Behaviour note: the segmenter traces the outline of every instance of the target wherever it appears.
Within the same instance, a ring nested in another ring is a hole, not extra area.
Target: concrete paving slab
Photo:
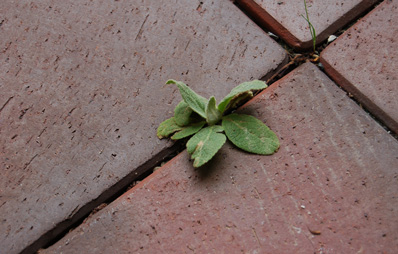
[[[301,15],[305,15],[305,8],[303,0],[276,1],[256,0],[237,0],[238,3],[265,28],[278,35],[285,41],[293,47],[302,50],[310,49],[313,45],[311,34],[306,20]],[[341,28],[353,21],[365,11],[375,4],[378,0],[353,0],[349,1],[337,0],[311,1],[307,1],[307,5],[310,21],[316,30],[317,38],[317,43],[320,43]]]
[[[324,66],[327,73],[340,85],[351,94],[373,114],[388,126],[393,132],[398,133],[398,65],[397,61],[398,57],[398,43],[397,39],[398,35],[398,1],[385,1],[360,21],[344,33],[341,37],[326,48],[321,55],[321,61]]]
[[[392,253],[398,248],[398,155],[398,142],[388,134],[324,74],[310,62],[301,66],[263,92],[243,107],[242,112],[251,113],[269,125],[277,134],[281,141],[280,151],[271,156],[261,156],[249,154],[235,148],[228,142],[210,163],[195,171],[185,151],[128,192],[89,219],[53,246],[39,253],[235,253]]]
[[[219,99],[241,82],[256,78],[260,78],[278,67],[286,58],[284,50],[272,40],[256,25],[228,0],[216,1],[196,1],[184,0],[159,2],[153,0],[135,1],[52,1],[11,1],[5,0],[0,6],[0,149],[2,176],[0,180],[0,252],[8,254],[33,251],[109,197],[128,185],[132,179],[157,163],[171,150],[173,142],[159,141],[155,133],[159,123],[172,115],[173,106],[179,102],[180,97],[175,87],[164,86],[165,81],[171,78],[185,81],[198,92],[208,97],[213,93]]]

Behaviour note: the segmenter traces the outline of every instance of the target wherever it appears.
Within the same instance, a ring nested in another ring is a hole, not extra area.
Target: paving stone
[[[310,49],[313,45],[311,34],[306,20],[301,16],[306,14],[303,0],[276,1],[256,0],[237,0],[238,3],[265,28],[280,36],[285,41],[293,47],[297,49]],[[331,35],[344,26],[355,20],[358,16],[375,4],[378,0],[353,0],[349,1],[337,0],[311,1],[307,1],[307,9],[309,14],[309,18],[316,31],[317,37],[317,42],[320,43],[326,39]]]
[[[392,253],[398,248],[398,142],[373,120],[324,74],[310,62],[301,66],[263,92],[245,106],[240,112],[251,113],[269,125],[277,134],[282,142],[278,152],[271,156],[259,156],[246,153],[227,143],[211,162],[198,169],[194,169],[187,153],[183,152],[149,177],[89,219],[54,245],[39,253],[191,253],[266,253]]]
[[[213,93],[218,98],[225,96],[231,88],[244,81],[262,77],[282,64],[286,58],[285,51],[228,0],[216,1],[194,1],[186,0],[159,2],[154,0],[136,1],[82,1],[78,2],[46,0],[42,1],[5,1],[0,6],[0,145],[2,176],[0,180],[0,248],[2,253],[18,253],[24,250],[28,252],[33,251],[119,190],[127,186],[129,181],[161,160],[172,150],[172,142],[164,140],[159,141],[155,133],[159,123],[172,115],[173,106],[181,100],[176,88],[163,85],[170,78],[183,80],[200,93],[208,97]]]
[[[398,42],[396,38],[398,37],[398,1],[385,1],[369,14],[347,31],[337,40],[327,47],[321,54],[321,60],[328,74],[340,85],[351,94],[373,114],[388,126],[393,132],[398,133],[398,88],[397,90],[398,76],[397,72],[398,66],[397,60],[398,58]]]

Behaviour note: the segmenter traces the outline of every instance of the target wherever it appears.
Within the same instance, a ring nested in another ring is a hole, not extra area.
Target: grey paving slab
[[[250,101],[241,111],[257,116],[275,131],[281,140],[280,150],[272,156],[261,156],[249,154],[235,148],[228,143],[213,160],[201,168],[194,169],[187,153],[183,152],[138,185],[89,219],[50,248],[39,253],[241,253],[393,253],[398,247],[398,155],[398,143],[324,74],[310,62],[301,66]]]
[[[244,81],[255,78],[260,78],[278,67],[286,58],[284,50],[270,39],[267,35],[228,0],[216,1],[192,1],[184,0],[159,2],[154,0],[134,1],[61,1],[55,0],[33,1],[6,1],[0,4],[0,154],[1,158],[0,199],[0,252],[9,254],[35,250],[55,235],[117,191],[127,186],[128,182],[156,163],[169,153],[173,143],[168,141],[159,141],[156,136],[156,129],[159,123],[172,115],[173,106],[181,99],[175,87],[164,86],[165,81],[170,78],[184,81],[207,98],[213,93],[218,98],[226,95],[231,88]]]
[[[237,0],[238,3],[246,10],[263,26],[278,35],[289,44],[295,48],[300,49],[310,49],[313,45],[310,31],[307,22],[301,15],[305,15],[305,9],[303,0],[276,1],[256,0]],[[317,44],[322,42],[339,29],[348,24],[377,2],[377,0],[353,0],[349,1],[337,0],[307,1],[307,8],[310,20],[316,31],[317,37]]]
[[[398,43],[396,38],[398,37],[398,1],[385,1],[374,10],[348,30],[337,40],[325,49],[321,55],[321,60],[328,74],[340,85],[349,92],[373,114],[380,119],[392,130],[398,134],[398,75],[397,73],[398,65],[397,61],[398,57]]]

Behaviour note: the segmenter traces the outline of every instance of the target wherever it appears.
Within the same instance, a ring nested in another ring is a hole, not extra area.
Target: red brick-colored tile
[[[271,156],[259,156],[246,153],[233,147],[228,143],[210,163],[199,169],[193,169],[187,153],[183,152],[138,185],[89,219],[55,245],[40,253],[228,253],[392,253],[398,248],[398,156],[398,142],[388,134],[327,77],[312,64],[306,63],[267,89],[244,107],[240,112],[251,113],[267,123],[278,135],[281,141],[280,151]]]
[[[185,81],[198,92],[208,97],[213,93],[219,99],[240,82],[255,78],[260,78],[278,67],[287,58],[284,50],[271,39],[236,7],[229,0],[200,2],[183,0],[159,3],[155,1],[27,1],[6,1],[0,4],[0,159],[1,163],[0,194],[0,252],[11,254],[24,250],[33,251],[113,194],[127,186],[132,179],[161,160],[170,150],[173,143],[156,137],[156,129],[159,123],[172,115],[173,105],[177,104],[180,98],[176,88],[164,85],[167,79],[172,78]]]
[[[265,28],[280,36],[285,41],[293,47],[302,50],[310,49],[313,45],[311,34],[306,20],[301,15],[305,16],[305,8],[303,0],[276,1],[256,0],[237,0],[239,4],[243,8]],[[376,0],[361,0],[343,1],[339,0],[307,1],[307,7],[310,21],[316,30],[317,38],[317,43],[321,43],[332,34],[355,19],[374,4],[378,1]]]
[[[340,85],[349,92],[373,114],[387,125],[392,130],[398,134],[398,75],[397,73],[398,65],[397,61],[398,57],[398,43],[396,38],[398,37],[398,1],[385,1],[373,11],[347,31],[337,40],[325,49],[321,56],[321,60],[328,74]]]

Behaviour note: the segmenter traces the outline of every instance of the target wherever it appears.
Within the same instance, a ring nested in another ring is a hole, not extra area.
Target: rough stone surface
[[[282,140],[280,150],[272,156],[259,156],[246,153],[233,147],[228,143],[210,163],[198,170],[193,169],[187,153],[183,152],[134,188],[90,218],[52,247],[39,253],[238,253],[394,253],[398,247],[398,142],[393,138],[373,120],[340,89],[312,64],[307,63],[267,89],[244,107],[241,112],[252,113],[270,126]]]
[[[159,123],[172,115],[173,106],[180,100],[176,87],[164,86],[166,79],[172,78],[185,81],[197,91],[207,97],[214,93],[219,99],[240,82],[255,78],[260,78],[280,65],[286,56],[283,50],[228,0],[216,1],[198,1],[184,0],[159,2],[154,0],[135,1],[86,0],[77,2],[55,0],[33,1],[5,1],[0,4],[0,157],[1,162],[0,195],[0,252],[11,254],[25,250],[30,252],[39,247],[55,234],[123,187],[137,174],[157,163],[172,145],[170,141],[159,141],[156,136],[156,129]]]
[[[245,9],[263,26],[278,35],[294,48],[301,49],[307,49],[311,48],[313,44],[311,34],[306,20],[301,15],[305,15],[304,1],[300,0],[278,1],[256,0],[237,0],[238,3]],[[307,1],[307,8],[310,20],[316,31],[317,37],[317,43],[320,43],[326,39],[332,34],[345,25],[352,21],[378,1],[376,0],[353,0],[349,1],[337,0]]]
[[[397,71],[398,67],[398,40],[398,1],[386,1],[343,34],[339,39],[334,42],[323,51],[321,56],[321,60],[328,74],[340,85],[349,92],[373,114],[380,119],[392,130],[398,134],[398,75]]]

